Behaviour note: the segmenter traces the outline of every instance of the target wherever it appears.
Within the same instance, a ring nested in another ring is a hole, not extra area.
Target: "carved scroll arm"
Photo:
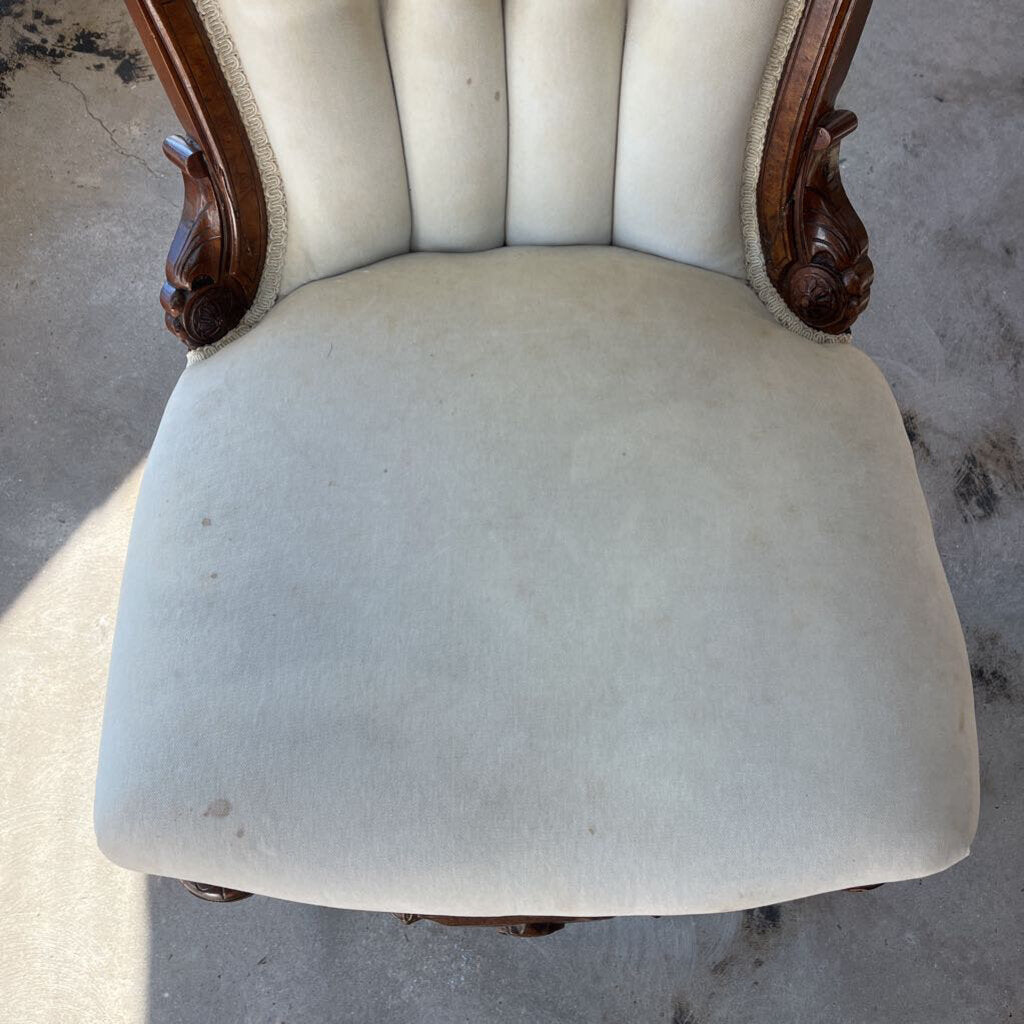
[[[168,328],[192,350],[221,339],[239,323],[256,296],[265,265],[268,235],[266,204],[258,166],[242,119],[194,0],[125,0],[143,43],[187,135],[167,138],[163,150],[183,174],[185,194],[182,216],[167,259],[166,282],[160,294]]]
[[[183,176],[185,194],[182,216],[167,257],[166,281],[161,290],[161,299],[167,327],[191,349],[204,346],[220,339],[239,323],[248,304],[241,287],[223,268],[224,238],[216,188],[202,152],[196,143],[180,136],[170,136],[163,144],[164,153],[179,169]]]
[[[839,170],[839,144],[857,128],[857,117],[849,111],[833,110],[824,116],[813,132],[799,169],[794,198],[793,227],[796,259],[783,271],[781,289],[792,309],[808,325],[827,332],[845,332],[867,305],[875,271],[867,254],[868,240],[864,226],[845,193]]]
[[[758,191],[758,219],[767,272],[772,284],[791,310],[805,325],[828,334],[844,334],[866,307],[874,274],[867,252],[868,236],[841,183],[838,146],[857,126],[857,118],[848,111],[835,109],[835,102],[863,30],[872,0],[808,0],[779,83],[764,148]]]

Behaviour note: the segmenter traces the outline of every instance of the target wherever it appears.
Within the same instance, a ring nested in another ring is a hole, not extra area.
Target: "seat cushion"
[[[977,824],[977,755],[968,661],[900,415],[885,380],[866,356],[848,345],[818,346],[778,327],[744,285],[730,278],[611,246],[402,256],[296,290],[245,337],[185,371],[169,402],[145,472],[130,544],[113,653],[96,800],[98,842],[114,861],[131,868],[334,907],[457,915],[680,914],[738,909],[843,887],[928,875],[964,857]]]

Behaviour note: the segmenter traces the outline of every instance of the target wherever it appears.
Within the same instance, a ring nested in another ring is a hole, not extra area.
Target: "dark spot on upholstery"
[[[203,517],[201,520],[201,525],[204,527],[208,527],[212,525],[212,520],[208,517]]]
[[[993,632],[973,631],[968,634],[968,642],[973,688],[979,700],[985,705],[1000,702],[1015,702],[1020,699],[1022,678],[1024,678],[1024,656],[1010,647],[999,634]]]
[[[501,94],[500,90],[499,90],[495,92],[494,96],[495,102],[500,101],[501,95]]]
[[[1015,436],[1005,432],[992,434],[965,454],[957,468],[954,494],[965,522],[986,520],[995,514],[1004,498],[1024,493],[1024,455]]]
[[[245,831],[244,827],[243,827],[236,830],[235,834],[237,838],[241,838],[245,836]]]
[[[222,798],[218,798],[210,802],[202,817],[211,817],[222,818],[226,817],[230,814],[232,807],[231,803],[227,800]]]
[[[743,927],[750,934],[758,936],[766,936],[778,930],[781,926],[781,908],[776,904],[744,911],[743,922]]]
[[[678,997],[673,1003],[671,1020],[671,1024],[699,1024],[698,1019],[687,1001]]]

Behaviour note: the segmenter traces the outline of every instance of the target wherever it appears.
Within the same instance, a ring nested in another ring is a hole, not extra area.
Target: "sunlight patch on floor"
[[[92,797],[107,668],[125,551],[142,467],[139,463],[104,504],[93,512],[34,578],[0,620],[0,956],[1,1018],[23,1024],[74,1021],[78,1024],[143,1021],[147,1014],[149,919],[145,877],[114,867],[98,853],[92,831]]]

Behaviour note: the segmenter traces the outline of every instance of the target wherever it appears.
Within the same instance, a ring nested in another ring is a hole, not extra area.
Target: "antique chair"
[[[864,231],[839,182],[838,145],[857,120],[835,106],[870,0],[128,0],[128,4],[187,134],[164,143],[185,178],[185,204],[161,295],[168,325],[190,351],[150,454],[131,536],[112,660],[95,808],[98,843],[118,865],[182,879],[199,896],[225,902],[254,892],[304,902],[545,934],[570,919],[725,911],[936,873],[966,855],[977,823],[978,765],[969,666],[900,414],[881,372],[847,341],[873,279]]]

